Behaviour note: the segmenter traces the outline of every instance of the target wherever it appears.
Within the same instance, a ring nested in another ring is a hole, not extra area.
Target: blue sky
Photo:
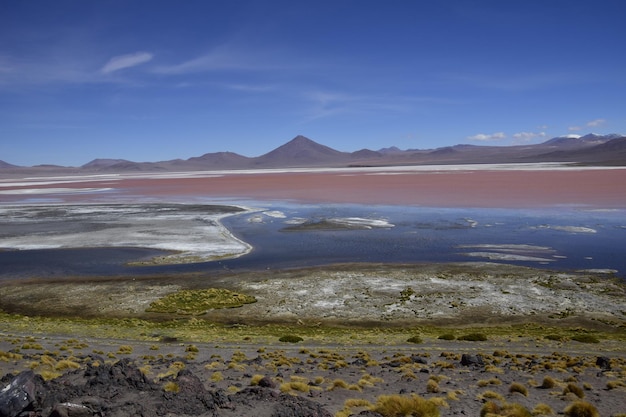
[[[541,142],[557,135],[626,132],[626,3],[620,0],[562,1],[548,0],[336,1],[131,1],[91,1],[7,0],[0,2],[0,160],[20,165],[42,164],[81,165],[97,157],[149,161],[183,158],[226,150],[257,157],[300,134],[344,152],[393,146],[424,149],[463,143],[501,145]]]

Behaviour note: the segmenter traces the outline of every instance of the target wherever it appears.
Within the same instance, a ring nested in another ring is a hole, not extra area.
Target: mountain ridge
[[[78,167],[66,167],[47,165],[29,167],[17,166],[0,160],[0,171],[4,173],[21,171],[94,173],[103,172],[153,172],[271,168],[372,166],[405,165],[499,163],[560,162],[606,165],[626,165],[626,136],[617,134],[599,135],[594,133],[583,136],[572,137],[568,136],[555,137],[539,144],[508,146],[496,146],[461,144],[425,150],[415,149],[402,150],[394,146],[377,150],[363,149],[353,152],[342,152],[316,142],[304,136],[299,135],[282,145],[262,155],[255,157],[248,157],[232,152],[222,152],[208,153],[194,157],[154,162],[135,162],[123,159],[98,158]]]

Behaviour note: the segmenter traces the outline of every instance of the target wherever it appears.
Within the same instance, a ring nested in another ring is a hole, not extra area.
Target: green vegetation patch
[[[146,312],[170,313],[187,314],[196,315],[203,314],[212,309],[229,308],[241,307],[245,304],[253,303],[257,301],[255,297],[230,291],[226,289],[210,288],[211,289],[193,290],[181,290],[171,294],[151,303]]]

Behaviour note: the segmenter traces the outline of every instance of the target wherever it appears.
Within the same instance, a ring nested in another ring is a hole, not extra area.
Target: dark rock
[[[249,365],[259,365],[263,363],[263,358],[262,358],[259,356],[256,357],[256,358],[244,360],[242,362]]]
[[[0,391],[0,417],[15,417],[23,412],[33,410],[37,398],[36,394],[37,390],[37,379],[33,371],[25,371],[13,378],[9,385]]]
[[[465,366],[478,367],[484,367],[485,364],[481,355],[465,354],[463,354],[461,360],[461,365]]]
[[[260,387],[262,387],[274,389],[276,388],[276,384],[270,377],[266,376],[259,380],[258,385]]]
[[[178,393],[168,393],[163,396],[166,396],[169,413],[173,410],[178,414],[195,415],[199,415],[216,408],[213,394],[205,390],[202,381],[190,371],[184,369],[179,372],[175,381],[178,385],[179,389]]]
[[[279,393],[273,390],[269,390],[258,387],[250,387],[230,396],[231,402],[235,405],[235,409],[239,415],[254,415],[257,417],[332,417],[332,414],[326,410],[320,405],[308,399]]]
[[[128,359],[123,359],[112,365],[103,365],[95,367],[88,367],[84,374],[88,379],[86,385],[86,389],[91,392],[108,392],[125,388],[130,388],[141,391],[149,390],[155,388],[155,384],[148,380],[146,376]]]
[[[352,362],[351,365],[362,367],[367,365],[368,362],[364,359],[362,358],[358,358]]]
[[[596,366],[597,366],[603,370],[611,370],[611,359],[608,357],[602,356],[598,356],[596,360]]]
[[[48,417],[91,417],[95,414],[90,408],[84,405],[77,404],[71,403],[62,403],[54,406],[51,413]]]
[[[428,363],[426,359],[423,357],[416,355],[412,355],[411,358],[414,364],[415,363],[422,364],[426,364]]]

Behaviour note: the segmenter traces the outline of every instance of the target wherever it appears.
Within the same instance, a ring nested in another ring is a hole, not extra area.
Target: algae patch
[[[223,289],[211,288],[199,290],[181,290],[154,301],[150,305],[146,310],[147,312],[170,313],[187,314],[198,315],[203,314],[212,309],[231,308],[241,307],[245,304],[255,303],[257,301],[255,297]]]

